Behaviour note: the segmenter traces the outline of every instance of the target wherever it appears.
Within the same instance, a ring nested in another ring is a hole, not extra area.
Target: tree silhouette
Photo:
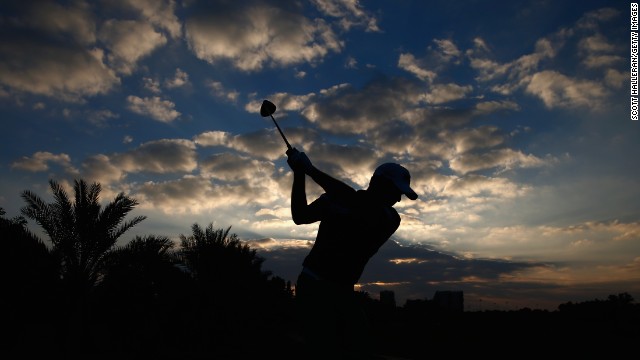
[[[239,290],[249,284],[266,279],[271,273],[260,270],[264,259],[258,256],[255,250],[242,243],[236,234],[230,234],[231,226],[226,229],[214,229],[212,222],[204,229],[197,223],[192,225],[192,236],[180,235],[181,249],[179,253],[184,263],[202,283],[210,284],[218,288],[233,290]]]
[[[55,258],[45,244],[26,227],[27,221],[21,217],[10,219],[5,218],[5,210],[0,207],[0,244],[3,254],[3,259],[0,263],[0,281],[2,292],[0,303],[3,310],[2,323],[3,343],[2,350],[10,353],[12,349],[23,349],[28,348],[34,335],[45,335],[41,333],[33,334],[35,328],[47,333],[45,324],[54,323],[59,319],[57,314],[42,305],[46,304],[54,308],[58,308],[59,290],[59,267]],[[55,340],[55,333],[49,333],[45,336],[41,336],[40,346],[51,346]]]
[[[280,314],[273,313],[282,307],[273,305],[282,299],[282,294],[286,292],[284,281],[279,278],[269,280],[270,272],[261,270],[264,259],[257,255],[256,251],[240,241],[237,235],[230,233],[231,226],[226,229],[214,229],[212,222],[205,229],[196,223],[191,226],[192,234],[188,236],[180,235],[181,246],[178,252],[180,258],[192,274],[197,283],[200,302],[198,306],[201,312],[198,316],[200,322],[197,330],[199,336],[209,339],[206,344],[213,347],[231,349],[235,351],[251,351],[264,350],[274,335],[275,319],[279,319]],[[248,337],[256,340],[254,350],[241,346]],[[273,291],[274,286],[280,286],[278,291]]]
[[[37,236],[27,229],[25,219],[21,217],[10,219],[5,218],[5,210],[0,208],[0,236],[2,240],[3,258],[1,275],[7,278],[2,282],[3,286],[10,287],[12,294],[23,293],[29,293],[44,288],[50,289],[58,279],[59,268],[56,264],[51,252],[47,247]]]
[[[92,315],[93,333],[103,333],[99,337],[103,343],[118,344],[120,350],[154,352],[166,355],[168,351],[176,351],[176,347],[189,348],[189,338],[174,330],[183,328],[193,321],[193,310],[190,301],[192,297],[192,280],[189,274],[180,269],[177,258],[173,252],[174,244],[168,237],[162,236],[137,236],[125,245],[115,248],[105,256],[103,271],[90,307],[95,310]],[[168,333],[173,333],[173,341],[166,342],[164,336]]]
[[[105,255],[103,269],[100,280],[100,285],[107,287],[117,286],[127,288],[127,292],[134,291],[152,296],[160,291],[163,281],[174,273],[182,273],[174,264],[178,261],[171,250],[175,245],[168,237],[149,235],[147,236],[137,236],[124,246],[117,247]]]
[[[33,220],[42,227],[52,244],[51,252],[59,266],[62,291],[57,311],[61,320],[56,334],[63,334],[65,344],[59,344],[63,351],[69,352],[81,350],[88,351],[91,345],[89,328],[91,312],[89,297],[103,269],[105,256],[115,245],[118,238],[131,228],[144,220],[145,216],[138,216],[129,221],[124,221],[125,216],[138,204],[136,200],[120,193],[103,208],[100,202],[101,185],[97,183],[89,185],[83,180],[74,180],[74,202],[70,199],[64,188],[56,181],[50,179],[49,183],[55,201],[48,203],[33,192],[28,190],[23,191],[22,196],[27,205],[20,210],[23,215]]]
[[[103,208],[100,203],[101,186],[97,182],[89,185],[83,180],[76,180],[74,185],[75,201],[71,201],[65,189],[56,181],[50,179],[49,183],[55,201],[49,204],[32,191],[26,190],[22,193],[22,198],[26,201],[27,205],[21,209],[23,215],[37,222],[43,229],[48,236],[53,246],[52,252],[58,256],[61,264],[61,276],[70,290],[80,293],[84,293],[94,286],[102,268],[104,256],[115,244],[118,238],[131,228],[144,220],[145,216],[138,216],[129,221],[123,221],[127,214],[139,203],[123,193],[119,194]]]

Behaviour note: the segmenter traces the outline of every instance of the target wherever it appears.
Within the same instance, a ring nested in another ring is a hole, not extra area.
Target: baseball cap
[[[410,174],[408,170],[402,166],[396,163],[384,163],[376,168],[374,172],[373,176],[378,176],[386,178],[392,182],[397,188],[411,200],[415,200],[419,197],[415,192],[410,186]]]

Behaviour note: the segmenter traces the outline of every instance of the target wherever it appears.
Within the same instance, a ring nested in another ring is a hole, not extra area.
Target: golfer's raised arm
[[[303,172],[310,176],[326,193],[339,196],[347,196],[355,192],[355,189],[341,181],[336,179],[316,168],[311,162],[305,153],[294,148],[287,151],[288,159],[287,161],[294,172]]]
[[[307,173],[318,185],[322,187],[325,192],[329,194],[334,194],[340,196],[346,196],[351,194],[355,192],[355,189],[341,181],[336,179],[316,168],[312,167]]]
[[[311,223],[315,221],[312,216],[312,212],[307,202],[305,183],[305,173],[302,171],[298,171],[294,170],[294,177],[291,196],[291,212],[294,223],[298,225]]]
[[[309,160],[305,155],[294,148],[287,150],[288,159],[287,162],[293,171],[293,180],[291,198],[291,209],[292,219],[296,225],[304,224],[308,224],[318,220],[314,214],[312,207],[308,205],[306,195],[306,186],[305,184],[306,170],[312,166]]]

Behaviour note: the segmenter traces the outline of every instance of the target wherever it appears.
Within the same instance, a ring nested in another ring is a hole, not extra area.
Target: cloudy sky
[[[399,230],[368,265],[359,287],[376,298],[380,290],[394,290],[400,306],[408,299],[432,298],[436,290],[464,290],[466,309],[535,307],[553,309],[563,302],[602,299],[625,291],[640,300],[640,123],[629,120],[629,2],[619,1],[366,1],[348,0],[262,1],[129,0],[0,2],[0,108],[2,119],[0,166],[0,205],[10,217],[20,215],[22,190],[32,190],[49,200],[48,179],[72,185],[74,178],[101,183],[105,201],[123,191],[141,202],[133,214],[149,217],[123,237],[123,243],[140,233],[173,237],[189,233],[193,223],[231,229],[265,256],[264,269],[293,281],[318,225],[294,226],[289,207],[291,174],[285,160],[285,146],[270,119],[258,114],[263,98],[277,104],[276,118],[292,145],[306,152],[316,166],[358,188],[365,188],[373,169],[382,162],[397,161],[410,170],[418,201],[403,200],[395,206],[403,219]],[[320,194],[320,189],[309,182],[309,199]]]

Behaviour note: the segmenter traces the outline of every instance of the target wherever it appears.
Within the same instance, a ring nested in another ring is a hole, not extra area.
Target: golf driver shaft
[[[286,144],[288,149],[292,149],[292,147],[289,143],[281,129],[275,119],[271,113],[270,115],[279,132]]]

